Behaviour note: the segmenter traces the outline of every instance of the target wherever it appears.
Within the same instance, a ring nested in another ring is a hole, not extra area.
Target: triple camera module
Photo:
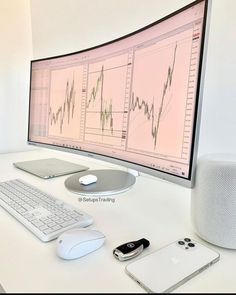
[[[179,245],[185,247],[183,248],[187,249],[195,247],[195,245],[191,240],[190,238],[184,238],[183,240],[179,240],[178,243]]]

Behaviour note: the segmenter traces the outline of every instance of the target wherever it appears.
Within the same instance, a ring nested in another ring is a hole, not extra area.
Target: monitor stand
[[[83,195],[96,196],[112,195],[127,191],[129,189],[133,186],[137,178],[132,174],[125,171],[119,170],[114,170],[106,169],[104,170],[90,170],[83,172],[77,173],[71,176],[65,180],[65,187],[71,192]],[[79,179],[81,177],[88,174],[97,175],[97,182],[87,185],[80,184]]]

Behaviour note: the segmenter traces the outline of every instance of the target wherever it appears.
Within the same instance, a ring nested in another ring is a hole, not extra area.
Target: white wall
[[[35,58],[50,56],[67,53],[83,49],[106,42],[131,32],[152,22],[191,1],[185,0],[49,0],[31,0],[32,25],[33,35],[33,49]]]
[[[192,1],[181,0],[71,0],[31,0],[31,7],[33,38],[33,50],[35,58],[50,56],[72,52],[102,43],[133,31],[159,18]],[[236,0],[212,0],[211,30],[210,31],[204,95],[200,137],[199,144],[199,154],[214,152],[236,152],[236,84],[235,79],[236,53],[236,20],[235,16],[236,6]]]
[[[210,151],[222,152],[220,151],[236,153],[236,77],[235,73],[236,61],[236,19],[235,15],[236,9],[236,0],[212,0],[212,13],[209,40],[208,57],[206,71],[205,87],[202,111],[202,116],[200,140],[199,153],[212,152]]]
[[[30,7],[30,0],[0,0],[0,35],[1,39],[0,52],[0,153],[22,150],[26,149],[27,129],[27,121],[28,97],[29,71],[30,59],[32,59],[32,39],[31,30]]]

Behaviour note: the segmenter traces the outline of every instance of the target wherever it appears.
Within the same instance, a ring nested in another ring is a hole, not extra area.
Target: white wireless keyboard
[[[55,239],[63,232],[69,229],[77,226],[80,227],[85,227],[93,223],[93,218],[89,215],[68,204],[19,179],[15,179],[4,182],[0,182],[0,205],[5,209],[42,241],[46,242]]]

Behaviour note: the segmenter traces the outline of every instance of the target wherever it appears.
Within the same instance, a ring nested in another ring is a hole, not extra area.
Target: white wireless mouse
[[[97,177],[96,175],[88,174],[89,175],[85,175],[79,178],[79,182],[84,185],[88,185],[93,183],[97,181]]]
[[[105,240],[104,234],[99,231],[90,229],[84,229],[79,228],[75,229],[72,229],[61,234],[58,238],[56,244],[56,251],[58,256],[64,259],[74,259],[79,258],[88,254],[96,250],[102,246]]]

